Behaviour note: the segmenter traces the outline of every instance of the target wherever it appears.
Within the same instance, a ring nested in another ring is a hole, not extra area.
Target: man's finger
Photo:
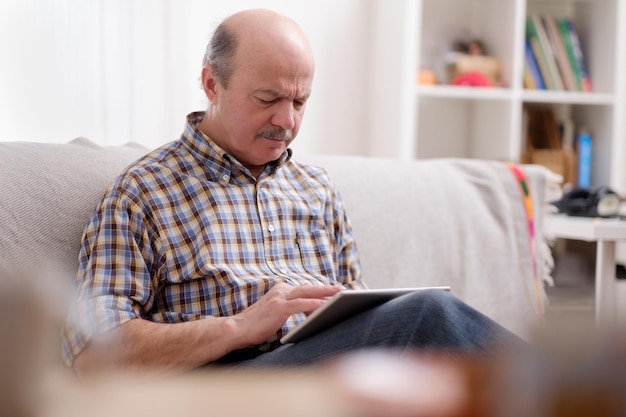
[[[325,299],[315,298],[300,298],[287,301],[287,307],[293,314],[302,312],[308,315],[323,305],[326,301]]]
[[[332,296],[343,289],[343,287],[339,285],[326,285],[322,286],[308,285],[303,285],[294,288],[286,297],[287,300],[291,300],[299,298],[317,298],[324,299]]]

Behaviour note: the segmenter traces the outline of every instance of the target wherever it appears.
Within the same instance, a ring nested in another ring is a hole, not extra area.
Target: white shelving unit
[[[571,117],[577,127],[584,126],[591,132],[594,142],[593,185],[608,185],[621,192],[626,192],[626,51],[626,0],[371,0],[373,18],[371,44],[373,61],[371,66],[373,98],[370,121],[369,154],[398,158],[466,157],[470,158],[518,160],[525,144],[523,136],[523,106],[528,103],[552,104],[559,115]],[[566,16],[573,19],[580,36],[593,88],[592,93],[524,90],[522,83],[526,15],[532,13],[550,13],[557,17]],[[504,87],[493,88],[461,87],[447,85],[419,86],[416,81],[418,69],[427,68],[434,71],[440,80],[445,80],[445,56],[456,40],[482,39],[489,53],[501,62]]]

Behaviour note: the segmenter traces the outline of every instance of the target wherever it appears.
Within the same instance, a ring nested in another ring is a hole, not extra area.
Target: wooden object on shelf
[[[548,106],[525,106],[526,126],[526,146],[520,158],[520,162],[525,163],[529,163],[541,165],[562,176],[563,176],[563,183],[576,184],[577,162],[576,154],[573,149],[564,147],[558,121],[553,109]]]
[[[563,184],[575,184],[576,180],[577,166],[576,154],[573,150],[557,149],[539,149],[527,148],[522,155],[522,163],[529,163],[543,166],[558,174],[563,176]]]

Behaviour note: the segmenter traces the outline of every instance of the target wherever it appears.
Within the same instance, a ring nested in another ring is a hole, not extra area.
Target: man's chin
[[[278,160],[282,156],[286,149],[286,146],[281,148],[266,149],[262,152],[259,152],[255,155],[254,162],[256,166],[262,166],[274,161]]]
[[[272,152],[270,161],[274,161],[279,159],[283,154],[286,150],[286,147],[281,148],[283,149],[276,149],[275,152]]]

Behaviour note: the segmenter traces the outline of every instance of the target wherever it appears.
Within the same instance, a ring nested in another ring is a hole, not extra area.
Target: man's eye
[[[266,100],[268,99],[257,98],[258,101],[262,104],[266,105],[270,105],[276,102],[277,99],[272,99]]]

